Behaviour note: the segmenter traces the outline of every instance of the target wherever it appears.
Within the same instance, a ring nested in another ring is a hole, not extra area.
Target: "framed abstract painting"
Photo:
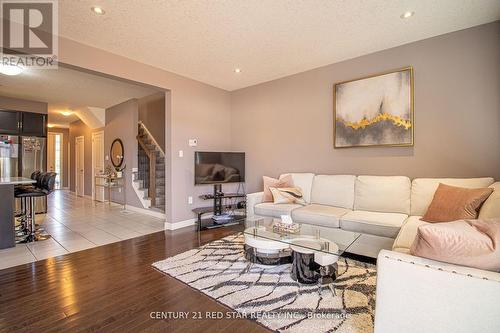
[[[413,67],[405,68],[358,79],[336,83],[334,87],[334,148],[360,147],[407,146],[414,146],[414,108]]]

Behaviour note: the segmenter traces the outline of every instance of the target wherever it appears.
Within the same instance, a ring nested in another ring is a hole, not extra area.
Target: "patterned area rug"
[[[246,318],[253,319],[272,330],[283,332],[373,332],[376,269],[374,265],[343,258],[339,261],[339,275],[335,283],[336,297],[327,287],[321,288],[316,285],[304,285],[292,280],[290,276],[291,265],[267,266],[249,263],[244,257],[244,237],[240,234],[224,238],[153,264],[155,268],[185,283],[233,309]]]

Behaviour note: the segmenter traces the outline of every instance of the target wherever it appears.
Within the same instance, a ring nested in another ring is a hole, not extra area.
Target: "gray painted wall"
[[[0,109],[8,109],[20,111],[39,113],[48,114],[48,103],[22,99],[12,98],[10,97],[0,96]]]
[[[121,139],[124,147],[124,165],[126,165],[124,172],[124,176],[126,180],[126,203],[136,207],[143,208],[132,186],[132,169],[137,167],[137,142],[136,138],[138,131],[138,103],[137,99],[132,99],[122,103],[106,109],[106,125],[104,129],[104,139],[105,165],[112,165],[109,155],[112,142],[117,138]],[[123,199],[122,193],[113,193],[112,198],[121,203]]]
[[[231,127],[232,149],[247,152],[247,191],[261,190],[261,179],[263,175],[276,176],[282,172],[301,171],[329,174],[343,174],[404,175],[412,177],[469,177],[492,176],[500,180],[500,22],[493,23],[397,47],[236,91],[231,94]],[[415,81],[415,146],[408,148],[361,148],[333,149],[333,83],[412,65],[414,67]]]
[[[168,91],[165,104],[166,114],[165,120],[166,136],[165,142],[167,158],[166,173],[168,177],[166,183],[171,185],[167,190],[167,221],[172,223],[194,218],[191,208],[207,204],[207,202],[188,204],[187,197],[192,194],[196,199],[197,194],[210,191],[209,187],[194,187],[194,150],[229,150],[231,146],[230,128],[231,118],[229,92],[127,58],[64,38],[59,37],[59,61],[63,63],[159,87]],[[188,138],[197,138],[199,143],[197,148],[188,147]],[[178,157],[179,150],[184,150],[184,157]]]
[[[142,121],[146,127],[163,150],[164,152],[165,150],[165,95],[164,91],[159,93],[155,94],[142,98],[138,100],[139,110],[139,121]]]

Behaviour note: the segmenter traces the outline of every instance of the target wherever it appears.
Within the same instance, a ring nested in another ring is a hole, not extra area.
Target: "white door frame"
[[[64,170],[64,136],[62,132],[55,131],[51,131],[47,133],[47,153],[49,150],[48,137],[51,135],[59,135],[60,137],[60,162],[59,160],[60,166],[60,173],[59,175],[60,185],[59,189],[64,189],[64,179],[66,176],[66,170]],[[47,156],[47,165],[49,164],[48,157],[48,153]],[[54,158],[55,156],[55,151],[54,153]],[[69,183],[69,178],[68,180],[68,185]]]
[[[49,132],[48,134],[47,132],[47,168],[49,172],[53,172],[56,170],[49,170],[49,165],[50,165],[52,161],[50,159],[51,156],[49,155],[54,155],[51,157],[54,157],[54,165],[55,165],[55,137],[58,133],[53,132]],[[54,145],[52,146],[51,144],[51,140],[53,140],[53,142],[52,142]]]
[[[95,139],[94,141],[95,136],[100,135],[102,136],[101,145],[101,151],[103,155],[102,160],[104,165],[104,131],[95,131],[97,132],[92,132],[92,199],[96,201],[95,184],[95,177],[96,163],[94,151],[95,149]],[[104,201],[104,189],[103,187],[99,187],[100,190],[102,190],[102,201]],[[104,169],[100,171],[104,173]]]
[[[67,187],[64,189],[69,189],[71,182],[71,164],[70,166],[71,156],[70,152],[71,150],[71,144],[69,138],[67,144],[68,145],[67,149],[68,155],[67,162],[68,160],[67,167]]]
[[[75,138],[75,191],[77,196],[81,192],[81,197],[85,196],[85,163],[82,163],[83,167],[82,169],[83,171],[83,178],[82,187],[81,190],[78,186],[79,176],[79,172],[78,168],[79,164],[79,156],[78,149],[79,141],[81,140],[80,145],[81,143],[83,152],[85,152],[84,141],[84,136],[79,136]]]

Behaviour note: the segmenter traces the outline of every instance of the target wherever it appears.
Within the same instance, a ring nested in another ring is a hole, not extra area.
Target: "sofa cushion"
[[[300,223],[304,223],[322,226],[338,228],[340,226],[339,221],[340,217],[351,211],[351,210],[345,208],[332,206],[315,204],[313,204],[293,210],[292,214],[292,218],[294,222]]]
[[[410,210],[410,203],[411,183],[409,178],[404,176],[358,176],[356,180],[355,189],[354,209],[367,211],[393,213],[409,214]]]
[[[354,192],[356,176],[350,175],[316,175],[313,180],[311,195],[311,203],[323,205],[327,205],[346,208],[352,210],[354,203]]]
[[[488,219],[486,220],[459,220],[446,223],[435,223],[419,227],[416,238],[410,249],[410,254],[417,256],[445,262],[499,272],[500,268],[500,219]]]
[[[494,191],[490,196],[484,203],[480,210],[479,215],[479,219],[500,218],[500,182],[496,182],[489,187],[494,189]]]
[[[410,216],[404,223],[401,228],[399,232],[393,245],[392,250],[404,253],[409,253],[411,246],[415,239],[417,232],[418,227],[429,223],[421,220],[421,216]]]
[[[433,198],[434,194],[440,183],[453,186],[468,188],[481,188],[490,186],[494,182],[493,178],[420,178],[412,180],[411,193],[411,215],[420,216],[424,215]]]
[[[294,186],[298,187],[302,190],[304,201],[305,199],[306,203],[310,203],[311,201],[311,192],[314,175],[313,173],[289,173],[292,177]],[[281,175],[280,178],[284,176],[285,175]]]
[[[260,203],[254,206],[254,211],[256,215],[266,216],[271,217],[279,217],[282,215],[289,215],[294,209],[298,208],[303,207],[303,205],[297,204],[277,204],[271,203],[265,202],[267,203]]]
[[[342,216],[340,220],[340,229],[386,237],[395,238],[404,222],[409,217],[405,214],[397,213],[387,213],[364,211],[357,210],[348,213]]]

